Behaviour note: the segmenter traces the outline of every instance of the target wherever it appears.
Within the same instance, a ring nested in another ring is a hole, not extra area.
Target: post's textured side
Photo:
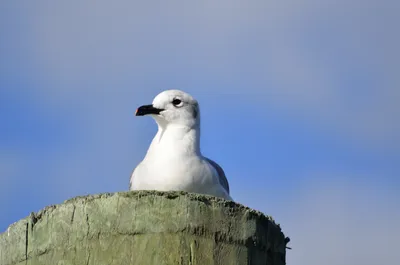
[[[279,226],[269,217],[236,203],[208,196],[178,192],[136,191],[73,198],[59,205],[47,207],[39,212],[17,222],[9,227],[7,231],[0,235],[0,264],[5,265],[115,265],[125,264],[154,265],[180,264],[197,265],[285,265],[285,238]]]

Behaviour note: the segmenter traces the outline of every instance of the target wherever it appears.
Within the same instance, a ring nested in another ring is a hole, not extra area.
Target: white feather
[[[160,109],[165,109],[158,115],[151,115],[156,121],[158,125],[158,131],[151,144],[143,161],[137,166],[132,174],[130,181],[130,190],[154,190],[167,191],[176,190],[213,195],[227,199],[232,200],[229,194],[229,186],[224,174],[222,168],[216,169],[212,163],[218,166],[215,162],[203,157],[200,151],[200,118],[198,105],[197,101],[188,94],[182,91],[176,90],[168,90],[157,95],[153,102],[153,106]],[[174,98],[179,98],[182,102],[181,106],[176,107],[172,103]]]

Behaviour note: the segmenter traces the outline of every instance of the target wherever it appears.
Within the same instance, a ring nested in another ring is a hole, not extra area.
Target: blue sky
[[[273,216],[292,240],[287,256],[289,264],[391,264],[400,259],[396,246],[400,235],[400,143],[399,100],[400,96],[399,5],[396,1],[343,1],[288,0],[282,1],[119,1],[4,1],[0,3],[0,203],[0,231],[4,231],[10,224],[47,205],[60,203],[74,196],[127,190],[131,171],[143,157],[156,130],[155,122],[148,118],[134,117],[134,111],[140,105],[150,103],[155,95],[166,89],[177,88],[189,92],[200,101],[202,120],[202,152],[220,163],[224,168],[230,182],[232,197],[239,202]]]

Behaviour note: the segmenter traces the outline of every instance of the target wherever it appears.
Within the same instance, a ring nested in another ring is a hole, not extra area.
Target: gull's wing
[[[210,159],[205,157],[205,158],[216,170],[218,174],[220,184],[222,185],[229,195],[229,184],[225,174],[224,171],[221,166],[220,166],[214,161]]]

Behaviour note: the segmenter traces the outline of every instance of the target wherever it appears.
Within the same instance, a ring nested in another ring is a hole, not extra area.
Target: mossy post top
[[[4,233],[0,234],[0,265],[26,264],[97,264],[192,264],[285,264],[285,238],[279,226],[268,216],[239,204],[210,196],[177,192],[137,191],[131,192],[108,193],[78,197],[68,200],[61,204],[47,207],[11,225]]]

